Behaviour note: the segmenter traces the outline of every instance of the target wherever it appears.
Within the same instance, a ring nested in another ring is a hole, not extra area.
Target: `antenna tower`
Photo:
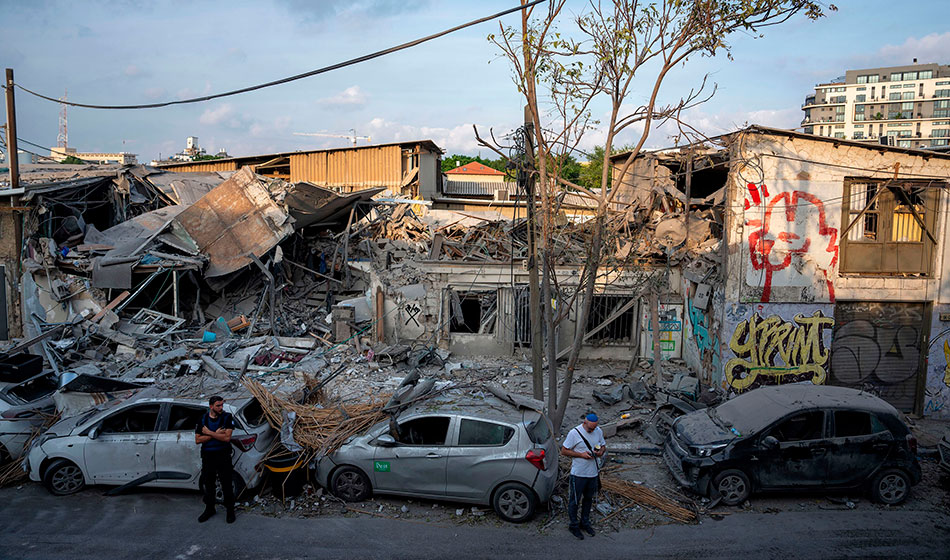
[[[59,131],[57,139],[57,145],[62,148],[66,148],[68,144],[67,110],[67,106],[65,103],[61,103],[61,109],[59,119]],[[68,90],[64,90],[64,96],[59,100],[65,102],[67,99]]]

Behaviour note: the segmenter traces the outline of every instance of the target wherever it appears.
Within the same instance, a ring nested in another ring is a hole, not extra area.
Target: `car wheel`
[[[84,475],[79,467],[70,461],[63,459],[59,459],[50,464],[46,470],[43,477],[43,482],[50,493],[59,496],[69,495],[81,491],[85,486]]]
[[[713,481],[713,486],[714,492],[720,496],[723,504],[731,506],[740,504],[746,500],[751,495],[751,485],[748,477],[743,471],[736,469],[728,469],[718,474]]]
[[[877,502],[889,505],[896,505],[902,503],[909,495],[911,484],[908,476],[903,471],[896,469],[889,469],[881,472],[874,479],[871,486],[872,498]]]
[[[236,501],[239,499],[246,486],[241,476],[233,472],[232,477],[233,495]],[[215,480],[215,498],[217,504],[224,504],[224,498],[223,489],[219,478],[216,475]]]
[[[370,481],[366,474],[359,469],[354,467],[342,467],[333,474],[330,484],[331,490],[333,494],[349,502],[356,502],[366,500],[372,494],[372,490]]]
[[[533,492],[525,486],[519,483],[510,482],[502,485],[495,492],[492,504],[495,511],[501,518],[508,522],[519,523],[527,521],[533,517],[537,506],[537,500]]]

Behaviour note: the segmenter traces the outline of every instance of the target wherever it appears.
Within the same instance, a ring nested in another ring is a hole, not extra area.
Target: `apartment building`
[[[907,148],[923,148],[946,147],[950,138],[950,65],[916,64],[911,65],[847,71],[845,76],[827,83],[818,84],[814,93],[807,96],[803,105],[804,117],[802,123],[804,132],[821,136],[852,140],[878,142],[885,137],[887,144]]]

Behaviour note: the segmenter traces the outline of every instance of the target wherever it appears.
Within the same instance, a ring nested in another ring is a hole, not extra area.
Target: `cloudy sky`
[[[349,0],[345,2],[296,0],[205,2],[199,0],[150,2],[135,0],[44,1],[0,0],[0,64],[14,69],[16,82],[42,94],[93,104],[151,103],[221,92],[297,74],[399,44],[516,5],[517,0]],[[204,103],[133,112],[69,108],[69,145],[81,151],[131,151],[145,161],[182,150],[187,136],[196,136],[210,154],[224,148],[233,155],[346,146],[347,139],[295,136],[293,132],[356,133],[378,143],[427,138],[450,153],[493,155],[476,146],[471,124],[502,133],[518,125],[524,106],[513,85],[509,66],[486,37],[498,29],[498,23],[485,23],[394,55],[277,87]],[[672,101],[708,73],[719,89],[713,99],[690,113],[690,122],[710,134],[725,132],[748,122],[781,127],[798,126],[802,116],[800,105],[815,83],[843,75],[846,69],[926,62],[950,63],[949,9],[946,0],[916,0],[902,5],[889,0],[835,0],[840,10],[815,23],[802,18],[765,30],[765,37],[734,36],[732,58],[694,59],[671,75],[661,94]],[[17,123],[20,137],[44,146],[56,145],[60,106],[17,91]],[[593,130],[584,141],[585,148],[602,142],[603,134]],[[575,14],[583,10],[588,2],[569,0],[568,9]],[[652,147],[669,145],[662,132],[650,138]],[[650,82],[645,78],[632,98],[634,102]],[[514,25],[520,20],[514,13],[501,21]]]

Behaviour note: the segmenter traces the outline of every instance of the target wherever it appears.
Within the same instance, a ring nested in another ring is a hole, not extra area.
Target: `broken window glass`
[[[497,316],[497,295],[495,291],[471,291],[465,292],[450,290],[450,311],[451,315],[450,332],[461,333],[494,334]]]
[[[771,430],[769,434],[775,437],[781,442],[789,442],[813,440],[822,438],[824,415],[823,411],[811,411],[793,416],[783,421]]]
[[[407,421],[398,425],[398,434],[397,441],[404,444],[411,445],[445,445],[446,438],[450,419],[449,417],[424,417]]]
[[[132,433],[151,432],[155,431],[158,418],[160,405],[156,404],[136,406],[113,415],[103,420],[100,433],[104,434],[115,433]]]

